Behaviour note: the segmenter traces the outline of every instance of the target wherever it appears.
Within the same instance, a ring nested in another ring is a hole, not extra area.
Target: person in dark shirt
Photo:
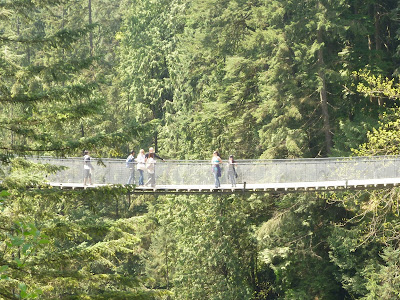
[[[149,148],[149,152],[145,154],[145,159],[147,160],[149,156],[150,153],[153,153],[154,155],[154,158],[157,158],[164,161],[164,159],[159,156],[155,153],[154,153],[154,149],[155,148],[151,147]]]
[[[236,187],[236,179],[238,175],[237,176],[236,167],[236,163],[234,159],[233,155],[231,155],[229,156],[228,167],[228,179],[232,186],[232,187]]]

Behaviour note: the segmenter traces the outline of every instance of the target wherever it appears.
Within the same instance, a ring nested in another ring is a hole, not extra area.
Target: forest
[[[126,158],[131,150],[154,148],[163,158],[187,160],[211,159],[214,150],[218,150],[225,162],[231,154],[238,159],[282,159],[389,155],[400,155],[400,85],[400,2],[392,0],[70,0],[0,0],[0,299],[212,299],[229,300],[312,299],[400,299],[400,188],[353,191],[294,193],[183,195],[132,195],[130,186],[113,186],[80,190],[62,190],[46,186],[46,174],[57,171],[56,167],[25,160],[28,156],[82,157],[84,149],[96,158]]]

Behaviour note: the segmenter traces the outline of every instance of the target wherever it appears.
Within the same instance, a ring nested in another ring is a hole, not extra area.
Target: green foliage
[[[9,196],[10,195],[8,191],[7,190],[4,190],[0,191],[0,211],[4,210],[3,209],[4,201],[6,200],[7,196]]]
[[[395,80],[372,75],[368,72],[360,72],[356,75],[361,79],[356,89],[366,96],[373,97],[377,97],[383,101],[389,102],[387,105],[392,107],[382,114],[379,121],[379,127],[368,132],[367,135],[368,140],[357,149],[356,147],[353,151],[356,155],[366,156],[373,155],[395,155],[399,154],[399,142],[398,131],[399,125],[398,123],[399,109],[393,100],[398,98],[400,91],[398,85]]]
[[[0,56],[1,90],[0,101],[3,105],[0,111],[0,118],[2,143],[0,147],[5,154],[16,153],[50,153],[60,155],[80,154],[83,148],[97,150],[99,156],[122,156],[126,150],[121,147],[138,133],[137,123],[116,119],[120,111],[111,108],[119,97],[115,92],[117,84],[111,78],[116,76],[113,67],[118,62],[114,52],[114,34],[118,31],[120,22],[119,13],[119,6],[110,1],[35,1],[21,1],[20,7],[12,1],[5,1],[2,5],[7,11],[3,15],[7,22],[3,22],[1,28],[0,45],[2,55]]]
[[[173,43],[171,39],[171,25],[168,13],[172,4],[168,1],[147,1],[127,1],[122,5],[125,11],[123,29],[118,35],[121,45],[119,49],[120,61],[119,71],[123,88],[123,106],[126,111],[125,116],[126,120],[132,120],[144,126],[145,132],[141,137],[140,145],[143,149],[153,144],[157,152],[159,126],[164,122],[165,103],[172,100],[172,94],[169,81],[168,62],[168,53]]]
[[[352,151],[357,155],[361,156],[380,155],[399,155],[399,138],[398,134],[399,124],[398,117],[400,113],[398,109],[392,109],[386,113],[385,113],[379,123],[380,127],[371,131],[367,133],[368,142],[364,143],[359,148]]]
[[[332,299],[337,299],[345,294],[341,286],[335,279],[335,274],[338,270],[337,266],[331,262],[328,256],[329,245],[327,241],[332,232],[331,222],[337,222],[343,209],[335,205],[329,205],[324,197],[310,195],[304,196],[287,196],[279,199],[278,205],[282,207],[276,211],[275,215],[260,227],[257,234],[260,245],[260,256],[263,263],[273,269],[276,277],[275,289],[280,299],[307,299],[311,298]]]
[[[333,157],[337,157],[348,156],[349,152],[355,149],[359,148],[360,145],[364,144],[367,139],[370,132],[375,130],[379,125],[378,120],[372,116],[358,115],[351,119],[341,120],[338,125],[338,127],[342,134],[334,136],[334,142],[336,146],[332,151],[331,154]]]
[[[39,231],[33,223],[26,224],[21,221],[15,221],[15,224],[7,224],[11,226],[9,232],[3,230],[0,234],[0,249],[2,250],[3,256],[0,260],[0,295],[10,298],[14,298],[15,295],[18,294],[19,299],[33,299],[42,294],[42,290],[34,287],[28,287],[24,282],[18,279],[20,271],[23,271],[31,256],[33,256],[41,247],[49,242],[47,237]],[[5,189],[1,193],[2,201],[5,202],[10,195]],[[1,219],[2,223],[6,220],[8,211],[3,211],[4,215]]]
[[[4,182],[8,189],[7,196],[3,201],[0,223],[1,249],[3,256],[0,262],[1,269],[0,294],[8,298],[34,298],[39,296],[44,299],[55,298],[60,299],[71,298],[94,299],[151,299],[163,293],[146,288],[148,279],[143,276],[143,267],[141,260],[143,245],[141,237],[136,234],[143,223],[143,217],[135,216],[130,198],[126,196],[130,188],[116,186],[78,191],[67,191],[52,189],[40,184],[35,188],[31,185],[27,187],[25,182],[13,181],[6,178]],[[30,168],[30,173],[34,173],[35,167],[40,171],[47,166],[24,164],[22,160],[16,160],[10,171],[19,172],[20,168]]]
[[[58,171],[63,169],[63,167],[58,167],[53,165],[47,164],[36,163],[27,160],[23,158],[17,158],[10,160],[10,163],[2,166],[4,167],[3,171],[7,176],[3,179],[2,185],[6,188],[11,189],[20,188],[24,189],[27,187],[41,186],[45,181],[45,179],[48,174],[52,174]]]
[[[17,9],[12,5],[7,22],[2,24],[2,41],[0,45],[3,53],[1,57],[2,83],[0,100],[3,104],[0,114],[2,143],[2,150],[23,152],[28,151],[64,150],[69,147],[71,138],[64,135],[61,127],[80,118],[74,115],[77,109],[82,111],[81,116],[86,115],[84,107],[77,106],[77,99],[89,97],[96,86],[96,82],[79,77],[79,73],[89,68],[94,60],[84,56],[78,59],[70,54],[83,38],[92,28],[83,26],[74,28],[66,26],[56,29],[56,21],[49,16],[45,17],[45,12],[55,12],[62,5],[58,3],[32,3],[27,0],[28,7],[21,6]],[[67,103],[70,111],[64,111]]]
[[[357,86],[357,91],[367,96],[378,97],[386,97],[390,99],[397,99],[400,94],[400,88],[397,82],[396,84],[394,79],[385,78],[381,75],[374,75],[370,71],[366,72],[355,72],[354,75],[360,77],[360,82]]]
[[[118,36],[121,41],[121,84],[130,87],[124,93],[124,101],[132,111],[136,122],[146,124],[154,119],[158,121],[141,135],[143,145],[155,143],[166,156],[177,158],[207,158],[212,150],[219,149],[224,157],[232,153],[239,157],[261,157],[266,158],[326,155],[327,151],[324,138],[320,94],[322,86],[326,86],[328,101],[328,116],[331,121],[330,127],[336,146],[332,154],[348,155],[351,148],[365,141],[365,132],[376,126],[376,119],[383,110],[379,101],[365,102],[352,88],[354,70],[366,67],[390,75],[389,54],[379,51],[381,45],[378,41],[393,40],[382,29],[386,27],[390,31],[396,28],[385,15],[377,21],[376,14],[393,9],[393,3],[384,3],[373,13],[358,3],[350,5],[345,1],[306,3],[299,5],[291,2],[277,1],[248,3],[239,1],[160,1],[125,3],[124,26]],[[373,35],[373,30],[382,37],[376,39],[376,50],[367,50],[367,40],[361,36]],[[360,133],[355,132],[354,127],[363,128]],[[323,61],[318,58],[322,53]],[[374,20],[378,22],[374,28]]]
[[[398,234],[399,230],[398,219],[398,189],[369,192],[350,193],[338,199],[345,207],[348,212],[346,218],[336,226],[329,240],[331,250],[329,254],[332,262],[341,270],[335,274],[342,284],[353,298],[372,299],[380,298],[389,299],[396,293],[395,280],[393,285],[388,284],[385,289],[380,290],[377,286],[384,284],[388,274],[396,269],[396,265],[391,264],[391,260],[384,254],[391,253],[395,258],[398,245]],[[384,269],[385,274],[380,271]]]
[[[91,149],[96,156],[121,157],[130,150],[152,146],[164,157],[188,159],[206,159],[217,148],[224,158],[233,153],[237,158],[280,158],[354,154],[359,155],[398,154],[399,113],[395,104],[400,90],[392,74],[398,73],[398,25],[396,14],[399,4],[395,1],[254,1],[211,0],[77,1],[7,1],[0,2],[0,134],[2,191],[0,195],[1,276],[0,293],[3,298],[162,299],[297,299],[398,298],[397,266],[398,254],[398,190],[321,195],[212,196],[132,196],[129,187],[117,186],[79,191],[63,191],[45,186],[46,175],[57,170],[52,166],[30,163],[20,158],[13,160],[8,157],[16,154],[39,153],[64,156],[81,154],[83,148]],[[333,150],[326,143],[326,116],[329,120],[328,135],[333,134]]]
[[[398,207],[399,191],[397,187],[389,190],[362,192],[346,195],[342,200],[344,205],[350,214],[342,227],[337,227],[330,241],[332,250],[330,254],[332,261],[341,269],[339,276],[344,288],[355,297],[363,297],[363,299],[390,299],[398,297],[398,284],[396,280],[397,265],[391,259],[397,256],[399,241]],[[399,111],[397,107],[389,110],[381,116],[378,128],[367,133],[368,141],[352,151],[357,155],[365,156],[378,155],[398,155],[398,119]],[[369,97],[379,97],[383,102],[384,98],[397,98],[398,94],[397,87],[393,80],[385,79],[381,76],[373,76],[368,73],[357,73],[361,81],[357,87],[358,91]]]
[[[185,196],[167,197],[149,208],[149,220],[153,219],[154,232],[147,260],[147,273],[152,276],[157,286],[171,290],[175,299],[250,299],[257,281],[256,246],[254,237],[253,226],[258,223],[251,215],[252,209],[256,208],[260,209],[268,207],[268,199],[238,196]]]
[[[368,292],[364,299],[394,299],[400,297],[399,267],[400,249],[394,249],[389,247],[383,250],[381,256],[383,260],[383,264],[373,264],[369,265],[365,272],[366,277],[368,278],[368,282],[367,286]]]

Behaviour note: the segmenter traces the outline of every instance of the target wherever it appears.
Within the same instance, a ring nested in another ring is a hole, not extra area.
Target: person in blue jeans
[[[233,155],[231,155],[229,156],[228,167],[228,179],[232,186],[232,187],[236,187],[236,179],[238,175],[237,176],[236,167],[236,163],[234,159]]]
[[[134,185],[135,183],[135,164],[134,166],[135,160],[135,152],[136,151],[132,150],[126,160],[126,166],[129,170],[129,173],[130,175],[127,183],[128,185],[132,183],[132,181]]]
[[[144,184],[144,171],[146,170],[146,166],[145,161],[146,163],[145,153],[144,149],[141,149],[136,159],[137,165],[137,169],[139,173],[139,186],[143,186]]]
[[[212,166],[212,170],[214,177],[215,188],[219,188],[220,186],[220,182],[219,177],[221,177],[221,169],[220,165],[222,162],[222,161],[217,151],[214,151],[213,154],[211,161]]]

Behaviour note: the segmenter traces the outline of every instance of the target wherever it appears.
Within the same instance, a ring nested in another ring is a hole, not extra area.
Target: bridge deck
[[[212,185],[156,185],[155,187],[145,186],[136,186],[133,191],[133,193],[168,193],[172,194],[183,193],[213,193],[217,192],[224,193],[229,193],[248,192],[252,193],[257,192],[290,192],[313,191],[341,190],[348,189],[361,189],[388,188],[400,185],[400,178],[383,178],[381,179],[351,180],[325,181],[317,182],[300,182],[278,183],[252,184],[247,184],[241,183],[234,187],[228,184],[222,184],[220,188],[216,188]],[[51,186],[63,189],[83,189],[100,187],[105,186],[112,186],[112,184],[102,184],[84,185],[81,183],[67,183],[49,182]]]

